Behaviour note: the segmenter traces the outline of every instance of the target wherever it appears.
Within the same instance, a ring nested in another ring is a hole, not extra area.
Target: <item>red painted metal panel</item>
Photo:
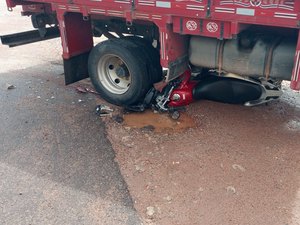
[[[297,27],[299,18],[300,6],[299,1],[291,0],[221,0],[219,1],[213,1],[211,14],[213,18],[223,20],[225,19],[231,21],[236,21],[242,23],[257,24],[277,26],[292,27]]]
[[[294,61],[294,66],[292,75],[291,80],[290,87],[295,90],[300,90],[300,30],[299,32],[298,40],[297,44],[295,56]]]
[[[188,18],[174,17],[173,22],[173,30],[178,33],[185,34],[198,35],[210,37],[214,37],[220,39],[226,38],[227,39],[232,38],[232,37],[231,23],[230,22],[216,21],[217,20],[202,19]]]
[[[256,24],[287,27],[298,27],[298,22],[300,19],[300,1],[290,0],[221,0],[217,1],[199,0],[119,0],[52,0],[32,0],[31,2],[18,0],[7,0],[8,6],[12,7],[18,4],[32,4],[32,2],[42,2],[55,4],[59,7],[64,6],[66,11],[80,11],[87,11],[91,14],[97,14],[109,16],[124,17],[128,17],[131,13],[134,19],[149,20],[153,21],[158,20],[162,17],[176,17],[202,19],[209,19],[217,21],[252,24]]]
[[[175,33],[172,30],[172,26],[168,25],[161,29],[160,30],[160,35],[161,55],[161,63],[163,67],[168,67],[170,62],[174,62],[175,61],[180,57],[186,54],[188,49],[188,44],[187,46],[188,41],[188,37],[186,36]]]
[[[300,2],[293,0],[221,0],[217,1],[199,0],[136,0],[133,4],[133,0],[59,0],[35,0],[29,1],[23,0],[6,0],[9,7],[13,7],[18,4],[32,4],[32,2],[49,3],[67,6],[66,11],[76,11],[77,8],[83,9],[88,8],[90,13],[101,14],[102,11],[105,11],[105,15],[124,17],[128,11],[136,14],[136,18],[153,20],[152,16],[156,17],[165,16],[178,16],[183,18],[187,17],[201,19],[209,19],[229,22],[255,24],[289,27],[298,27],[298,22],[300,19]]]
[[[22,5],[22,15],[31,15],[33,13],[49,13],[49,14],[53,13],[52,5],[47,3],[41,3],[43,4],[38,3],[36,4],[34,4]]]
[[[76,56],[91,50],[93,46],[93,37],[92,32],[91,25],[90,21],[83,21],[82,14],[78,13],[70,13],[64,14],[60,13],[58,16],[59,18],[59,25],[61,35],[63,51],[63,58],[68,59],[71,57]]]
[[[157,14],[178,15],[182,16],[187,15],[193,17],[203,18],[207,16],[207,8],[208,0],[137,0],[136,3],[135,9],[138,11],[148,12]]]
[[[6,3],[8,8],[12,8],[18,5],[22,5],[27,3],[21,0],[6,0]]]

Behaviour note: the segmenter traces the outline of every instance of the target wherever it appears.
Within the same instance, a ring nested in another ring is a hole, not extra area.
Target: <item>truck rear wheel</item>
[[[152,84],[149,78],[147,70],[147,63],[139,47],[127,40],[119,39],[112,39],[100,43],[93,48],[89,56],[88,65],[89,74],[92,82],[95,88],[104,99],[111,103],[118,105],[130,105],[135,104],[142,100]]]
[[[140,47],[140,48],[148,62],[149,68],[149,73],[152,83],[155,83],[161,81],[163,78],[162,68],[160,64],[160,57],[159,50],[155,49],[149,41],[143,38],[136,36],[127,36],[123,38],[131,41]]]

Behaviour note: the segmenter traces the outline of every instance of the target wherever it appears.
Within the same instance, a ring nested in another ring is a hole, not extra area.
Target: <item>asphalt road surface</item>
[[[65,87],[60,53],[61,49],[60,39],[10,49],[4,46],[0,46],[0,137],[0,225],[67,224],[126,224],[131,225],[140,224],[140,220],[135,210],[126,185],[120,173],[118,165],[114,160],[115,155],[110,143],[107,139],[103,122],[93,113],[96,104],[94,95],[84,95],[76,93],[74,87]],[[30,29],[29,19],[20,17],[19,12],[8,13],[2,0],[0,7],[0,35]],[[14,89],[7,90],[8,85],[15,85]]]

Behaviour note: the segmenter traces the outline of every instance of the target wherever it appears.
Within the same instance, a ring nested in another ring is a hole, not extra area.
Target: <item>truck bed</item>
[[[299,26],[299,22],[300,2],[293,0],[172,0],[168,1],[144,0],[139,0],[135,1],[131,0],[73,0],[69,1],[63,0],[33,0],[29,1],[23,0],[7,0],[8,7],[12,7],[18,4],[31,5],[32,10],[35,6],[32,3],[36,2],[41,3],[48,3],[52,5],[53,9],[59,9],[74,12],[83,12],[91,14],[96,14],[110,16],[125,17],[130,15],[132,18],[148,20],[160,20],[164,17],[171,18],[176,17],[202,19],[208,18],[214,20],[229,21],[236,24],[240,23],[251,24],[257,24],[287,27],[293,27],[295,28]]]

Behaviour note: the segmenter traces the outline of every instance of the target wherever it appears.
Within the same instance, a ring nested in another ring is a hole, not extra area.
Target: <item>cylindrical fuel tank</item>
[[[226,40],[220,40],[212,38],[194,36],[190,38],[189,57],[190,62],[193,66],[214,69],[219,69],[231,73],[238,74],[242,76],[261,77],[268,77],[283,80],[290,80],[293,68],[296,45],[296,41],[293,38],[273,36],[263,37],[252,37],[251,40],[238,39]]]

